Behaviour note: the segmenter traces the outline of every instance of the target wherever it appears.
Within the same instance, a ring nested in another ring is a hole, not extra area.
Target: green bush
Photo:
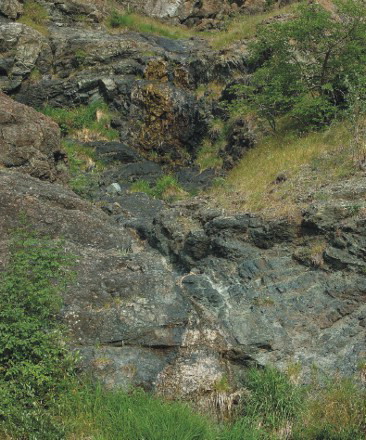
[[[74,360],[65,347],[62,329],[56,320],[61,306],[60,293],[65,287],[69,277],[67,269],[72,264],[72,260],[63,250],[61,244],[36,235],[29,232],[28,228],[24,227],[14,232],[10,250],[10,259],[6,269],[0,276],[0,431],[9,432],[18,439],[58,439],[62,434],[63,429],[53,422],[50,411],[55,405],[60,394],[66,390],[73,374]]]
[[[355,81],[364,83],[366,78],[365,66],[366,58],[366,6],[362,0],[339,0],[334,2],[336,6],[336,12],[327,10],[317,2],[302,4],[293,20],[283,21],[275,21],[270,24],[264,24],[259,28],[257,38],[251,45],[251,61],[254,72],[250,84],[242,87],[245,99],[239,100],[243,106],[251,105],[260,115],[268,121],[272,128],[276,129],[276,120],[279,116],[287,114],[296,120],[301,131],[318,128],[333,119],[336,114],[347,108],[349,87]]]

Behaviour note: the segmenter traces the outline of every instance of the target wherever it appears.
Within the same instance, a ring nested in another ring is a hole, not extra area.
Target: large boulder
[[[60,130],[57,124],[48,117],[22,104],[16,102],[4,94],[0,92],[0,167],[11,168],[15,168],[19,171],[26,173],[39,178],[54,181],[65,177],[65,172],[61,166],[64,156],[60,148]]]

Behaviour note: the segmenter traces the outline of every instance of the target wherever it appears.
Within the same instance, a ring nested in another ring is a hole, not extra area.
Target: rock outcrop
[[[216,174],[212,169],[202,173],[194,166],[175,169],[171,164],[189,166],[211,119],[224,110],[210,100],[198,99],[194,90],[198,85],[219,79],[229,83],[236,71],[246,72],[246,49],[243,44],[231,53],[215,52],[199,39],[173,40],[131,32],[109,33],[100,25],[102,11],[75,0],[39,1],[49,14],[48,35],[43,35],[27,26],[7,20],[0,27],[0,79],[2,87],[16,100],[37,108],[47,103],[55,107],[71,107],[103,99],[118,115],[114,124],[120,131],[120,141],[86,143],[108,167],[92,195],[94,205],[79,198],[75,193],[53,181],[61,178],[60,162],[64,157],[59,145],[59,130],[52,120],[0,93],[0,270],[6,263],[10,234],[21,215],[26,217],[31,228],[54,239],[63,238],[67,251],[76,256],[77,279],[64,294],[63,320],[69,327],[73,346],[82,354],[82,366],[111,386],[139,385],[173,397],[207,396],[224,377],[235,387],[248,365],[274,364],[282,369],[296,361],[302,365],[305,379],[314,364],[326,372],[354,373],[360,360],[365,357],[366,307],[365,177],[358,177],[337,187],[329,187],[328,202],[319,202],[305,209],[301,225],[285,221],[268,221],[247,213],[227,215],[200,197],[172,204],[127,191],[131,182],[143,179],[153,184],[169,165],[188,187],[194,181],[203,186]],[[255,131],[248,121],[240,121],[232,127],[224,155],[228,169],[255,141]],[[162,6],[173,18],[180,7],[201,9],[218,6],[218,2],[173,2],[149,3],[159,16]],[[15,20],[18,2],[9,0],[1,5],[1,14]],[[85,13],[87,25],[77,16]]]
[[[20,171],[42,179],[46,179],[52,181],[65,179],[66,175],[65,169],[62,165],[64,158],[64,154],[61,150],[60,145],[60,130],[57,124],[51,119],[26,106],[16,102],[4,94],[0,92],[0,167],[11,168],[15,168]]]

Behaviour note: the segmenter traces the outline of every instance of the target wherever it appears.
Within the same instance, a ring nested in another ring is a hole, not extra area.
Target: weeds
[[[74,142],[66,141],[63,144],[63,149],[66,151],[68,160],[68,167],[70,176],[69,185],[73,191],[82,196],[87,196],[92,190],[98,186],[98,179],[100,172],[104,170],[104,165],[96,159],[94,149],[90,147],[84,147]]]

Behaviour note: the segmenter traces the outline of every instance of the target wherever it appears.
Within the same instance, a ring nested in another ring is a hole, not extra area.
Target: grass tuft
[[[189,30],[182,27],[168,25],[149,17],[139,15],[135,13],[126,13],[117,11],[113,11],[107,20],[107,27],[114,29],[119,29],[123,28],[133,30],[137,32],[147,33],[173,39],[189,38],[193,34]]]
[[[256,34],[257,26],[263,22],[279,15],[287,14],[293,12],[295,5],[291,4],[279,9],[277,5],[271,10],[253,15],[239,15],[229,22],[225,30],[210,35],[206,33],[206,37],[210,41],[211,45],[214,49],[223,49],[237,42],[253,38]]]

